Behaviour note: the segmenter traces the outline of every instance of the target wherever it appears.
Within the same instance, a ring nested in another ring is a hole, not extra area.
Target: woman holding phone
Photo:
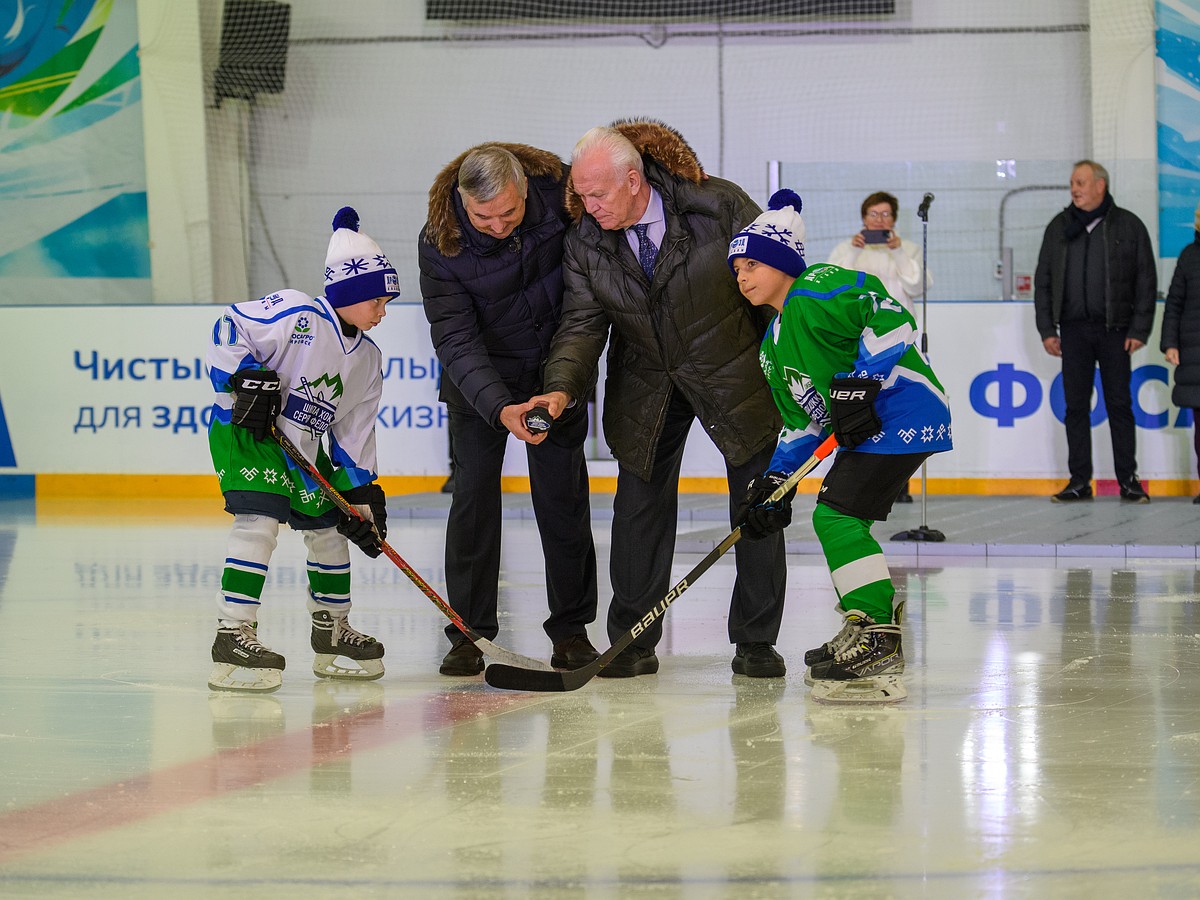
[[[895,227],[898,210],[898,199],[890,193],[879,191],[867,196],[860,207],[864,228],[836,246],[828,259],[829,263],[875,275],[882,281],[891,296],[898,300],[915,316],[914,299],[921,295],[922,289],[920,247],[915,243],[901,239]],[[933,282],[926,274],[926,285]]]

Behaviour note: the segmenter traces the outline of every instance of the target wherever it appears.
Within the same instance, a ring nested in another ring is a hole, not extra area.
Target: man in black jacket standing
[[[588,419],[583,405],[555,423],[550,433],[530,433],[523,420],[532,396],[542,390],[542,371],[561,313],[563,297],[562,246],[569,219],[562,203],[566,168],[555,155],[526,145],[491,142],[466,151],[442,170],[430,191],[428,220],[419,237],[418,256],[423,303],[436,353],[443,368],[439,397],[447,406],[454,477],[445,556],[448,602],[477,633],[491,640],[497,636],[502,513],[501,471],[509,433],[526,442],[532,501],[545,555],[549,616],[543,626],[553,645],[552,666],[574,670],[599,656],[586,635],[586,626],[595,620],[597,607],[597,563],[591,528],[588,474],[583,450]],[[445,628],[452,645],[438,670],[444,675],[476,675],[485,668],[481,652],[455,626]]]
[[[1061,358],[1070,481],[1052,500],[1059,503],[1092,499],[1091,397],[1098,364],[1113,448],[1114,467],[1122,499],[1136,503],[1149,503],[1149,497],[1137,476],[1135,424],[1132,409],[1130,355],[1148,341],[1155,313],[1156,265],[1148,231],[1136,215],[1116,206],[1108,189],[1108,173],[1101,165],[1088,159],[1074,165],[1070,186],[1073,203],[1051,221],[1045,232],[1035,276],[1035,311],[1037,327],[1047,353]]]
[[[577,219],[564,241],[566,294],[563,316],[546,369],[546,402],[552,414],[569,414],[594,377],[601,352],[608,346],[604,423],[605,436],[619,464],[612,530],[610,575],[614,594],[608,613],[608,637],[615,642],[667,595],[678,522],[678,485],[685,442],[695,419],[725,457],[732,518],[752,479],[766,471],[782,424],[757,359],[769,315],[745,303],[727,269],[728,238],[756,218],[762,210],[736,185],[704,173],[694,152],[678,133],[661,123],[641,119],[590,130],[575,146],[567,204]],[[733,672],[753,677],[783,677],[786,663],[774,648],[782,620],[786,572],[782,531],[758,541],[741,540],[734,546],[737,571],[728,618],[729,639],[736,645]],[[599,673],[604,678],[654,674],[660,665],[654,650],[663,632],[660,618]]]

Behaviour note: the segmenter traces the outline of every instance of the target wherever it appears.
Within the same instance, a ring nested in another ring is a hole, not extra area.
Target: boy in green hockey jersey
[[[902,672],[904,663],[898,610],[894,608],[895,591],[882,550],[869,531],[873,521],[885,521],[901,488],[929,455],[952,449],[950,414],[945,392],[916,343],[919,332],[914,318],[875,276],[826,264],[805,265],[800,197],[786,189],[771,197],[768,210],[732,239],[727,257],[743,296],[755,306],[770,306],[777,313],[762,342],[759,359],[785,423],[769,471],[751,481],[737,517],[744,537],[758,539],[790,524],[792,494],[779,504],[765,505],[764,501],[833,431],[840,449],[824,479],[812,517],[839,598],[843,624],[835,638],[804,655],[811,682],[853,682],[866,693]]]
[[[212,650],[214,667],[208,683],[215,690],[271,691],[279,687],[286,660],[257,640],[257,621],[262,590],[282,522],[302,533],[307,550],[308,608],[312,616],[313,671],[320,677],[376,679],[383,675],[384,645],[347,624],[351,604],[349,539],[369,556],[378,557],[386,530],[385,496],[377,481],[375,422],[382,390],[382,352],[364,333],[383,320],[386,303],[400,292],[396,272],[373,239],[358,232],[358,214],[348,206],[336,213],[326,258],[324,296],[312,297],[291,289],[227,307],[214,325],[206,362],[216,395],[209,431],[210,450],[228,512],[234,516],[217,603],[219,624]],[[342,515],[273,439],[273,428],[289,439],[333,486],[363,514],[362,520]],[[354,663],[350,668],[337,662],[339,657]]]

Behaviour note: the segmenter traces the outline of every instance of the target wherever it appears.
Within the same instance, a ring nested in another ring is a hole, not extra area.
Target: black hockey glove
[[[832,380],[830,388],[830,403],[829,410],[832,430],[840,447],[852,450],[882,431],[882,423],[875,409],[874,401],[883,386],[878,380],[862,378],[838,377]]]
[[[343,491],[343,495],[362,515],[362,519],[343,514],[337,527],[338,531],[358,546],[368,557],[377,558],[382,552],[381,542],[386,539],[387,529],[386,525],[387,515],[384,492],[377,482]]]
[[[735,525],[740,526],[742,536],[750,540],[759,540],[786,528],[792,521],[792,501],[797,490],[794,485],[778,502],[766,504],[767,500],[789,477],[783,472],[768,472],[754,478],[748,486],[747,491],[734,516]]]
[[[230,385],[233,391],[232,423],[251,431],[256,440],[262,441],[270,436],[271,427],[281,410],[281,382],[277,373],[269,369],[258,370],[244,369],[233,374],[230,379]]]

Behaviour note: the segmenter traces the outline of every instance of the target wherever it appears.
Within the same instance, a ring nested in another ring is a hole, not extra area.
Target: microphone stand
[[[921,350],[923,354],[928,355],[927,317],[927,290],[928,286],[927,249],[928,209],[934,198],[934,194],[926,192],[918,210],[918,216],[922,221],[922,319]],[[901,541],[944,542],[946,537],[943,532],[929,528],[927,524],[927,464],[923,462],[921,468],[921,525],[917,528],[900,532],[894,535],[890,540]]]

